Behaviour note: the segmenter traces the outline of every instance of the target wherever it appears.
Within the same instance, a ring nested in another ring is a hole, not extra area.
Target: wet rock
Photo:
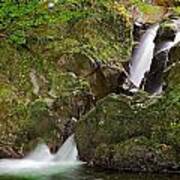
[[[175,47],[177,42],[178,44],[178,34],[180,30],[179,24],[179,20],[177,19],[174,19],[163,22],[161,25],[156,38],[156,43],[154,55],[151,66],[150,71],[146,74],[145,81],[144,90],[152,94],[161,94],[165,89],[167,85],[165,82],[165,77],[168,76],[164,73],[168,67],[168,65],[172,64],[173,62],[172,58],[169,58],[170,52],[174,45]]]
[[[151,68],[150,67],[150,72],[148,73],[147,74],[145,78],[146,78],[144,88],[144,90],[150,93],[151,94],[160,94],[162,93],[165,86],[164,81],[164,71],[167,67],[168,62],[169,60],[168,55],[169,57],[169,53],[166,49],[166,51],[162,51],[162,52],[156,55],[155,56],[152,61]]]
[[[93,164],[101,167],[118,170],[143,171],[157,172],[167,170],[169,164],[178,164],[178,150],[177,152],[178,145],[171,142],[169,138],[175,139],[179,137],[179,135],[175,133],[176,131],[172,129],[172,124],[175,120],[179,123],[180,114],[178,112],[179,105],[173,105],[173,107],[164,107],[167,102],[158,99],[154,101],[145,99],[141,102],[139,98],[137,98],[138,101],[121,96],[117,96],[113,95],[106,98],[97,104],[97,107],[91,111],[82,119],[78,122],[76,132],[76,138],[81,159],[89,162],[93,162]],[[169,152],[165,152],[158,149],[163,143],[165,147],[170,146]],[[138,145],[136,145],[137,138],[142,136],[146,138]],[[135,144],[130,144],[132,138]],[[164,112],[164,108],[168,108],[167,112]],[[161,109],[161,102],[164,105]]]
[[[87,56],[88,55],[83,55],[79,53],[75,54],[71,55],[73,56],[66,56],[66,55],[61,57],[58,62],[58,65],[61,70],[65,72],[72,72],[78,77],[86,79],[89,84],[90,88],[90,89],[92,93],[96,99],[99,99],[106,96],[108,94],[113,92],[117,92],[118,89],[120,85],[119,79],[123,70],[122,64],[116,61],[112,62],[107,62],[109,63],[102,62]]]
[[[167,20],[162,23],[161,24],[160,28],[159,28],[157,36],[155,40],[155,43],[158,44],[162,43],[164,41],[174,41],[174,39],[178,30],[179,30],[179,26],[178,23],[174,22],[174,20]]]
[[[149,25],[148,24],[144,24],[140,22],[136,21],[134,24],[133,33],[134,41],[139,42],[140,40],[140,39],[147,29],[148,29]]]

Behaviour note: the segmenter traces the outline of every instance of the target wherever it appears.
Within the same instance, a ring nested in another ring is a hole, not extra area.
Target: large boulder
[[[180,92],[179,88],[180,82],[179,62],[180,58],[180,46],[176,45],[170,52],[170,64],[164,72],[164,76],[166,80],[167,85],[165,93],[160,97],[149,97],[145,92],[140,92],[133,97],[129,97],[122,95],[110,95],[98,102],[95,108],[94,108],[78,122],[76,129],[76,139],[80,156],[80,159],[88,162],[89,164],[106,168],[117,170],[139,171],[164,172],[178,171],[180,166],[180,161],[179,157],[180,149],[180,102]]]

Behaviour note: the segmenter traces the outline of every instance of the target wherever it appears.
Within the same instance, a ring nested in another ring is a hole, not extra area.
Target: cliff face
[[[117,74],[122,71],[121,61],[126,62],[131,52],[132,44],[132,23],[127,10],[123,4],[117,4],[110,0],[108,1],[63,1],[56,3],[51,8],[47,3],[34,0],[27,3],[22,1],[18,4],[10,2],[1,3],[0,12],[0,96],[0,157],[21,157],[34,147],[39,141],[46,141],[53,152],[74,130],[74,124],[76,120],[89,110],[93,106],[95,99],[103,97],[118,87],[118,81],[112,81]],[[114,64],[115,71],[105,67]],[[101,66],[105,68],[98,68]]]

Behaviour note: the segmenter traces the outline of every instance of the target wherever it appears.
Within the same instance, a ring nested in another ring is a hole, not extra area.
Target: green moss
[[[89,88],[88,83],[82,79],[81,80],[77,78],[75,74],[71,73],[61,73],[57,74],[53,74],[52,81],[52,88],[50,94],[53,96],[69,96],[73,93],[75,93],[82,90],[88,90]]]
[[[180,106],[171,100],[166,97],[159,99],[152,99],[147,97],[143,100],[138,98],[129,99],[122,96],[109,96],[98,103],[96,108],[91,111],[78,123],[76,131],[76,139],[77,141],[81,159],[88,161],[92,161],[97,165],[108,168],[126,170],[126,169],[138,171],[156,171],[156,168],[161,171],[161,162],[167,164],[170,160],[172,164],[178,160],[179,145],[178,141],[179,137],[178,128],[180,114],[178,110]],[[149,163],[139,160],[149,155],[149,153],[152,153],[153,161]],[[158,148],[163,144],[169,148],[170,145],[170,154],[167,154]],[[137,139],[137,137],[142,137],[144,138]],[[133,139],[131,144],[131,138],[136,138]],[[175,127],[171,125],[175,123]],[[102,146],[104,143],[106,147]],[[154,160],[155,157],[159,159]],[[131,164],[135,164],[132,167]]]
[[[116,62],[117,66],[121,67],[121,63],[127,60],[131,52],[132,44],[132,25],[129,13],[124,5],[115,4],[113,0],[103,1],[88,1],[81,0],[75,1],[71,0],[65,1],[58,1],[52,9],[48,9],[48,3],[35,0],[26,2],[22,1],[18,4],[12,1],[3,1],[0,5],[0,57],[0,131],[0,144],[5,144],[9,147],[15,147],[17,152],[23,153],[31,148],[39,139],[43,139],[48,142],[53,142],[57,145],[62,139],[65,124],[74,117],[78,118],[88,110],[91,106],[89,95],[92,90],[85,75],[95,68],[93,63],[89,63],[91,60],[106,63]],[[64,58],[65,62],[69,61],[70,66],[60,67],[60,60]],[[77,60],[83,58],[83,63]]]
[[[130,1],[133,5],[137,6],[142,13],[146,14],[149,13],[147,14],[157,13],[160,9],[160,7],[158,6],[153,5],[149,3],[139,0],[130,0]]]
[[[18,5],[11,2],[5,2],[1,4],[1,18],[2,22],[7,22],[2,24],[2,32],[3,38],[0,44],[0,54],[2,54],[0,65],[1,74],[7,77],[15,87],[19,89],[28,96],[33,96],[33,90],[29,75],[32,70],[37,71],[37,76],[44,77],[45,81],[48,80],[48,88],[51,89],[51,81],[53,85],[54,74],[59,73],[58,65],[58,60],[65,55],[70,58],[71,57],[78,58],[73,54],[86,54],[87,57],[105,62],[116,61],[120,66],[122,61],[126,61],[131,51],[131,46],[132,42],[131,35],[132,26],[128,12],[123,5],[115,5],[113,1],[100,1],[96,2],[84,1],[73,2],[69,1],[65,2],[61,1],[56,4],[54,9],[48,10],[46,3],[41,3],[38,1],[34,0],[26,4],[22,2]],[[47,96],[48,93],[46,89],[41,96]],[[16,66],[12,66],[15,62]]]
[[[141,5],[139,6],[140,10],[141,11],[146,14],[146,13],[150,14],[153,13],[157,14],[161,9],[160,7],[151,5],[149,4],[143,4],[145,5]]]
[[[110,59],[117,55],[118,51],[124,47],[123,51],[118,54],[123,58],[128,56],[131,43],[131,26],[128,13],[123,6],[121,12],[115,10],[113,0],[93,2],[80,0],[76,2],[69,1],[65,2],[58,2],[53,10],[48,10],[46,3],[41,3],[38,1],[34,0],[27,3],[21,3],[17,5],[13,3],[7,2],[2,3],[1,14],[1,20],[6,23],[2,24],[2,29],[4,29],[4,34],[11,34],[7,36],[9,41],[18,45],[27,45],[30,40],[35,39],[36,43],[40,41],[44,42],[48,42],[56,39],[55,42],[51,43],[53,45],[48,44],[48,47],[56,48],[57,51],[61,50],[61,52],[75,52],[85,50],[85,49],[95,54],[99,59],[106,60]],[[121,40],[118,32],[115,27],[120,25],[125,26],[126,30],[124,36],[129,38],[124,38]],[[60,31],[62,36],[58,36],[52,33],[54,31]],[[58,28],[58,24],[63,27],[62,29]],[[37,33],[36,29],[39,29],[38,36],[36,36]],[[69,31],[70,32],[68,36],[65,33]],[[123,45],[120,45],[119,40],[123,43]],[[109,27],[109,22],[113,28]],[[35,34],[35,38],[31,36]],[[32,16],[34,18],[28,18]],[[64,29],[65,25],[67,29]],[[112,53],[109,53],[110,49]]]
[[[94,109],[92,110],[78,122],[76,130],[76,138],[81,159],[89,162],[93,161],[94,164],[102,167],[119,170],[142,171],[154,171],[152,172],[175,170],[179,165],[179,154],[180,150],[179,146],[180,110],[179,71],[179,45],[177,45],[170,51],[170,63],[164,74],[166,80],[167,86],[165,93],[160,97],[149,97],[148,93],[140,92],[133,97],[129,97],[121,95],[110,95],[99,101]]]
[[[178,6],[173,9],[175,14],[178,16],[180,15],[180,7]]]
[[[118,170],[135,171],[133,172],[140,171],[157,172],[161,171],[161,165],[165,166],[162,168],[167,168],[168,170],[170,161],[172,165],[176,163],[176,161],[174,157],[175,153],[172,148],[171,146],[164,146],[160,144],[154,144],[152,141],[150,144],[149,140],[143,137],[136,137],[138,138],[133,138],[122,143],[111,145],[101,144],[97,147],[95,155],[95,163],[96,165],[100,165],[106,168],[109,168]]]
[[[7,100],[8,102],[8,99],[13,99],[14,95],[15,95],[13,91],[13,86],[12,88],[9,84],[1,83],[0,86],[0,101],[6,101]]]

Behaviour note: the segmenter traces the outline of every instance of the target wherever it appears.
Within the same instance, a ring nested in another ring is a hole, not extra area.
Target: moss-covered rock
[[[86,1],[82,0],[74,1],[59,1],[54,4],[54,7],[48,8],[48,2],[34,1],[20,1],[19,3],[11,1],[2,2],[0,6],[0,84],[0,157],[17,157],[22,156],[30,150],[40,141],[46,141],[52,149],[56,149],[69,135],[73,133],[75,121],[92,108],[94,101],[94,96],[101,98],[113,90],[117,83],[112,88],[111,72],[102,73],[101,70],[96,73],[96,60],[105,66],[115,63],[117,69],[121,69],[121,63],[127,60],[131,52],[132,40],[132,23],[127,10],[123,4],[115,3],[111,0],[105,1]],[[106,85],[104,79],[108,76],[108,84]],[[104,92],[101,92],[101,86],[103,82]]]
[[[74,126],[77,119],[83,114],[90,109],[93,103],[92,96],[88,91],[84,91],[80,89],[77,91],[74,87],[82,87],[73,85],[74,89],[73,93],[71,86],[55,98],[43,98],[43,97],[31,99],[25,96],[21,95],[18,91],[18,89],[6,82],[1,82],[0,89],[0,97],[0,157],[21,157],[32,149],[38,143],[43,141],[50,145],[52,151],[55,151],[60,144],[71,134],[74,132]]]
[[[165,74],[167,85],[166,91],[162,97],[149,97],[147,93],[140,92],[133,97],[129,97],[121,95],[110,95],[98,102],[95,108],[93,109],[78,122],[76,130],[76,138],[81,159],[95,165],[105,168],[120,170],[160,172],[169,171],[177,171],[180,165],[179,152],[180,152],[179,145],[180,110],[179,71],[179,62],[180,58],[179,49],[179,44],[170,51],[170,63],[168,67],[165,71]]]
[[[157,171],[166,169],[169,163],[173,165],[178,159],[179,148],[178,137],[179,139],[178,130],[180,117],[178,104],[174,104],[168,105],[167,103],[168,99],[158,99],[154,100],[148,99],[142,101],[138,101],[121,96],[114,95],[106,98],[97,104],[97,107],[87,114],[82,120],[78,122],[76,132],[76,138],[81,159],[88,162],[92,162],[96,165],[106,168],[114,169],[142,171]],[[152,156],[158,161],[149,164],[140,159],[148,156],[149,149],[153,149],[152,154],[156,153],[158,151],[157,146],[164,146],[169,146],[173,153],[167,154],[167,158],[161,165],[161,160],[158,158],[166,159],[162,151]],[[145,137],[145,141],[142,141],[142,145],[137,147],[140,151],[136,151],[136,145],[129,143],[131,138],[136,138],[141,136]],[[110,155],[111,159],[104,164],[104,158],[108,158]],[[106,145],[105,149],[101,147],[105,144]],[[113,154],[108,154],[109,150]],[[117,165],[116,161],[121,163]],[[118,153],[119,157],[115,157]],[[170,103],[173,101],[169,99]]]
[[[100,144],[96,150],[94,159],[95,165],[100,166],[106,168],[121,170],[126,171],[137,172],[142,171],[147,172],[145,171],[152,172],[158,172],[162,171],[166,172],[165,169],[168,170],[176,165],[176,161],[175,156],[176,153],[171,146],[167,145],[159,144],[149,141],[147,138],[143,137],[136,137],[120,143],[113,145]]]

